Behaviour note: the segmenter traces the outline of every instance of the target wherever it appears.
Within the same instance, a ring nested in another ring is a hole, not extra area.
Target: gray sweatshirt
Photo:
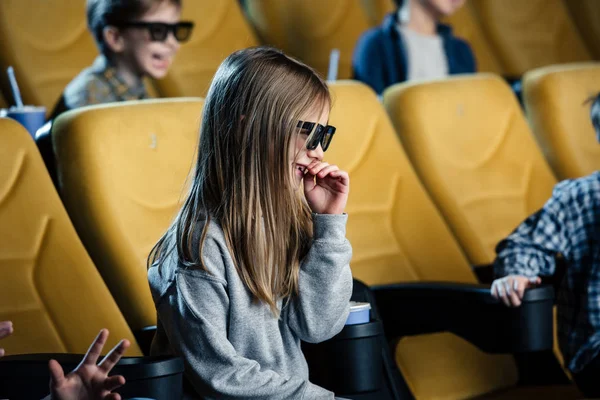
[[[300,346],[300,340],[313,343],[327,340],[341,331],[349,313],[349,302],[352,290],[352,279],[349,263],[352,253],[350,244],[345,237],[346,215],[313,215],[313,243],[300,268],[299,279],[299,296],[282,307],[279,319],[275,318],[268,306],[255,300],[238,275],[225,241],[222,229],[213,220],[209,225],[203,251],[203,260],[210,273],[197,269],[187,269],[179,265],[175,251],[160,264],[149,269],[148,278],[158,314],[157,332],[152,345],[152,354],[175,354],[183,357],[186,368],[186,375],[196,391],[204,399],[334,399],[334,394],[309,382],[307,365]]]

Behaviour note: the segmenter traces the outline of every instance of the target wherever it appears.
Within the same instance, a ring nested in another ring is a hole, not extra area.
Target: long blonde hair
[[[149,265],[160,261],[166,253],[176,248],[179,260],[183,266],[207,270],[202,260],[202,251],[209,220],[214,219],[222,229],[238,274],[256,299],[267,303],[275,315],[279,314],[277,301],[298,294],[299,261],[307,254],[312,234],[311,210],[293,181],[289,153],[290,143],[296,140],[298,120],[317,105],[328,107],[331,103],[330,94],[326,84],[313,69],[275,49],[264,47],[258,47],[237,51],[224,60],[216,73],[208,93],[204,107],[196,167],[190,191],[178,215],[167,233],[161,238],[149,256]],[[199,242],[194,234],[198,220],[206,220]]]

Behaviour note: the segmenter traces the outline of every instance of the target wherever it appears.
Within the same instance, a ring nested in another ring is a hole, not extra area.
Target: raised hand
[[[328,163],[314,160],[307,168],[304,178],[304,191],[307,201],[313,212],[320,214],[339,214],[343,213],[347,202],[349,191],[349,177],[347,172],[341,170],[335,165],[329,165]]]
[[[12,322],[10,321],[0,321],[0,339],[2,339],[9,336],[13,333],[13,329]],[[0,347],[0,356],[1,358],[4,354],[4,349]]]
[[[120,359],[130,344],[128,340],[122,340],[97,364],[98,359],[109,334],[108,330],[102,329],[88,350],[80,364],[71,372],[65,376],[61,366],[56,360],[50,360],[49,365],[51,376],[50,388],[52,399],[57,400],[117,400],[121,399],[119,394],[111,392],[124,384],[125,380],[123,376],[107,376],[111,370]]]

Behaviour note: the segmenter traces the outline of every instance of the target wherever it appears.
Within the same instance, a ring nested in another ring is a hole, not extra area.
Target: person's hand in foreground
[[[62,400],[121,400],[121,395],[111,392],[125,384],[124,376],[107,376],[123,355],[126,349],[131,345],[127,339],[122,340],[97,364],[98,359],[109,335],[108,329],[102,329],[88,350],[80,364],[71,372],[65,376],[62,368],[56,360],[50,360],[49,365],[51,376],[50,388],[51,394],[45,399]]]
[[[0,321],[0,339],[2,339],[9,336],[13,333],[13,329],[12,322],[10,321]],[[4,354],[4,349],[0,347],[0,356],[1,358]]]

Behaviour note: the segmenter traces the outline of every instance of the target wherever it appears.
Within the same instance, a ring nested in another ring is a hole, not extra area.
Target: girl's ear
[[[120,53],[124,51],[125,45],[123,36],[119,29],[113,26],[108,26],[103,29],[103,34],[104,42],[113,53]]]

